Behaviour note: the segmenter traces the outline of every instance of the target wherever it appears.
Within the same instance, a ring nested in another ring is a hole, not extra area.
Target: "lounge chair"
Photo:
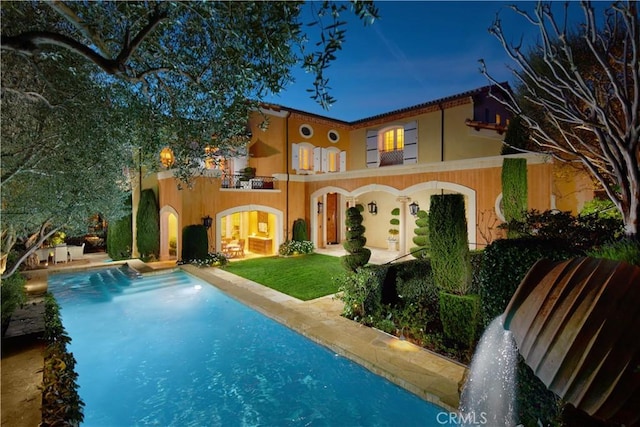
[[[62,262],[66,263],[68,260],[68,250],[67,245],[60,245],[54,247],[54,264],[56,264]]]
[[[84,243],[80,246],[68,246],[69,261],[70,260],[71,261],[83,258],[84,249],[85,247],[85,243]]]

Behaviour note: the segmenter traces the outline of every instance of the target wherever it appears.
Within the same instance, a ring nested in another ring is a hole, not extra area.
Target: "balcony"
[[[394,150],[390,151],[380,151],[380,162],[379,166],[403,165],[404,159],[403,161],[404,150]]]
[[[277,181],[274,177],[260,176],[255,176],[249,179],[243,174],[236,174],[234,175],[227,175],[221,178],[221,188],[230,189],[266,190],[272,190],[276,188],[275,184]]]

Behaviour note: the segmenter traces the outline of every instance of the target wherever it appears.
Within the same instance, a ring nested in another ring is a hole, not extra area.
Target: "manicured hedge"
[[[293,232],[292,240],[300,242],[308,240],[307,225],[305,219],[299,218],[294,221],[293,225],[293,229],[292,234]]]
[[[479,276],[480,282],[480,292],[483,316],[483,322],[485,327],[496,317],[504,312],[513,294],[528,271],[538,259],[544,258],[555,260],[564,260],[581,254],[564,240],[546,240],[535,238],[520,238],[518,239],[502,239],[494,241],[485,249]]]
[[[208,241],[207,230],[205,226],[200,224],[195,224],[184,227],[183,231],[182,262],[188,263],[194,261],[208,259]]]
[[[445,337],[454,341],[462,345],[466,348],[472,348],[478,332],[478,326],[480,323],[480,297],[477,295],[457,295],[444,292],[440,292],[439,297],[439,302],[440,306],[439,311]]]

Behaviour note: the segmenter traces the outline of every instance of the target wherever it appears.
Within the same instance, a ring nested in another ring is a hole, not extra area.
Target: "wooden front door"
[[[338,234],[339,226],[337,223],[338,217],[338,197],[337,193],[328,193],[326,197],[326,219],[327,244],[339,244]]]

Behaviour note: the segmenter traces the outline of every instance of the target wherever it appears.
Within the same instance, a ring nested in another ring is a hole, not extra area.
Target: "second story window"
[[[299,170],[309,171],[313,170],[313,152],[311,148],[304,145],[300,144],[298,151],[299,161]]]
[[[413,121],[400,126],[395,125],[377,130],[371,129],[366,132],[366,159],[367,167],[380,167],[384,166],[413,164],[417,163],[417,149],[418,145],[417,122]]]
[[[385,152],[399,150],[403,150],[404,146],[404,128],[400,127],[396,127],[385,131],[381,134],[381,144],[380,151]]]
[[[342,172],[346,170],[346,152],[340,150],[336,147],[331,147],[327,148],[314,146],[308,143],[292,143],[291,168],[300,174],[328,173],[329,172]]]

